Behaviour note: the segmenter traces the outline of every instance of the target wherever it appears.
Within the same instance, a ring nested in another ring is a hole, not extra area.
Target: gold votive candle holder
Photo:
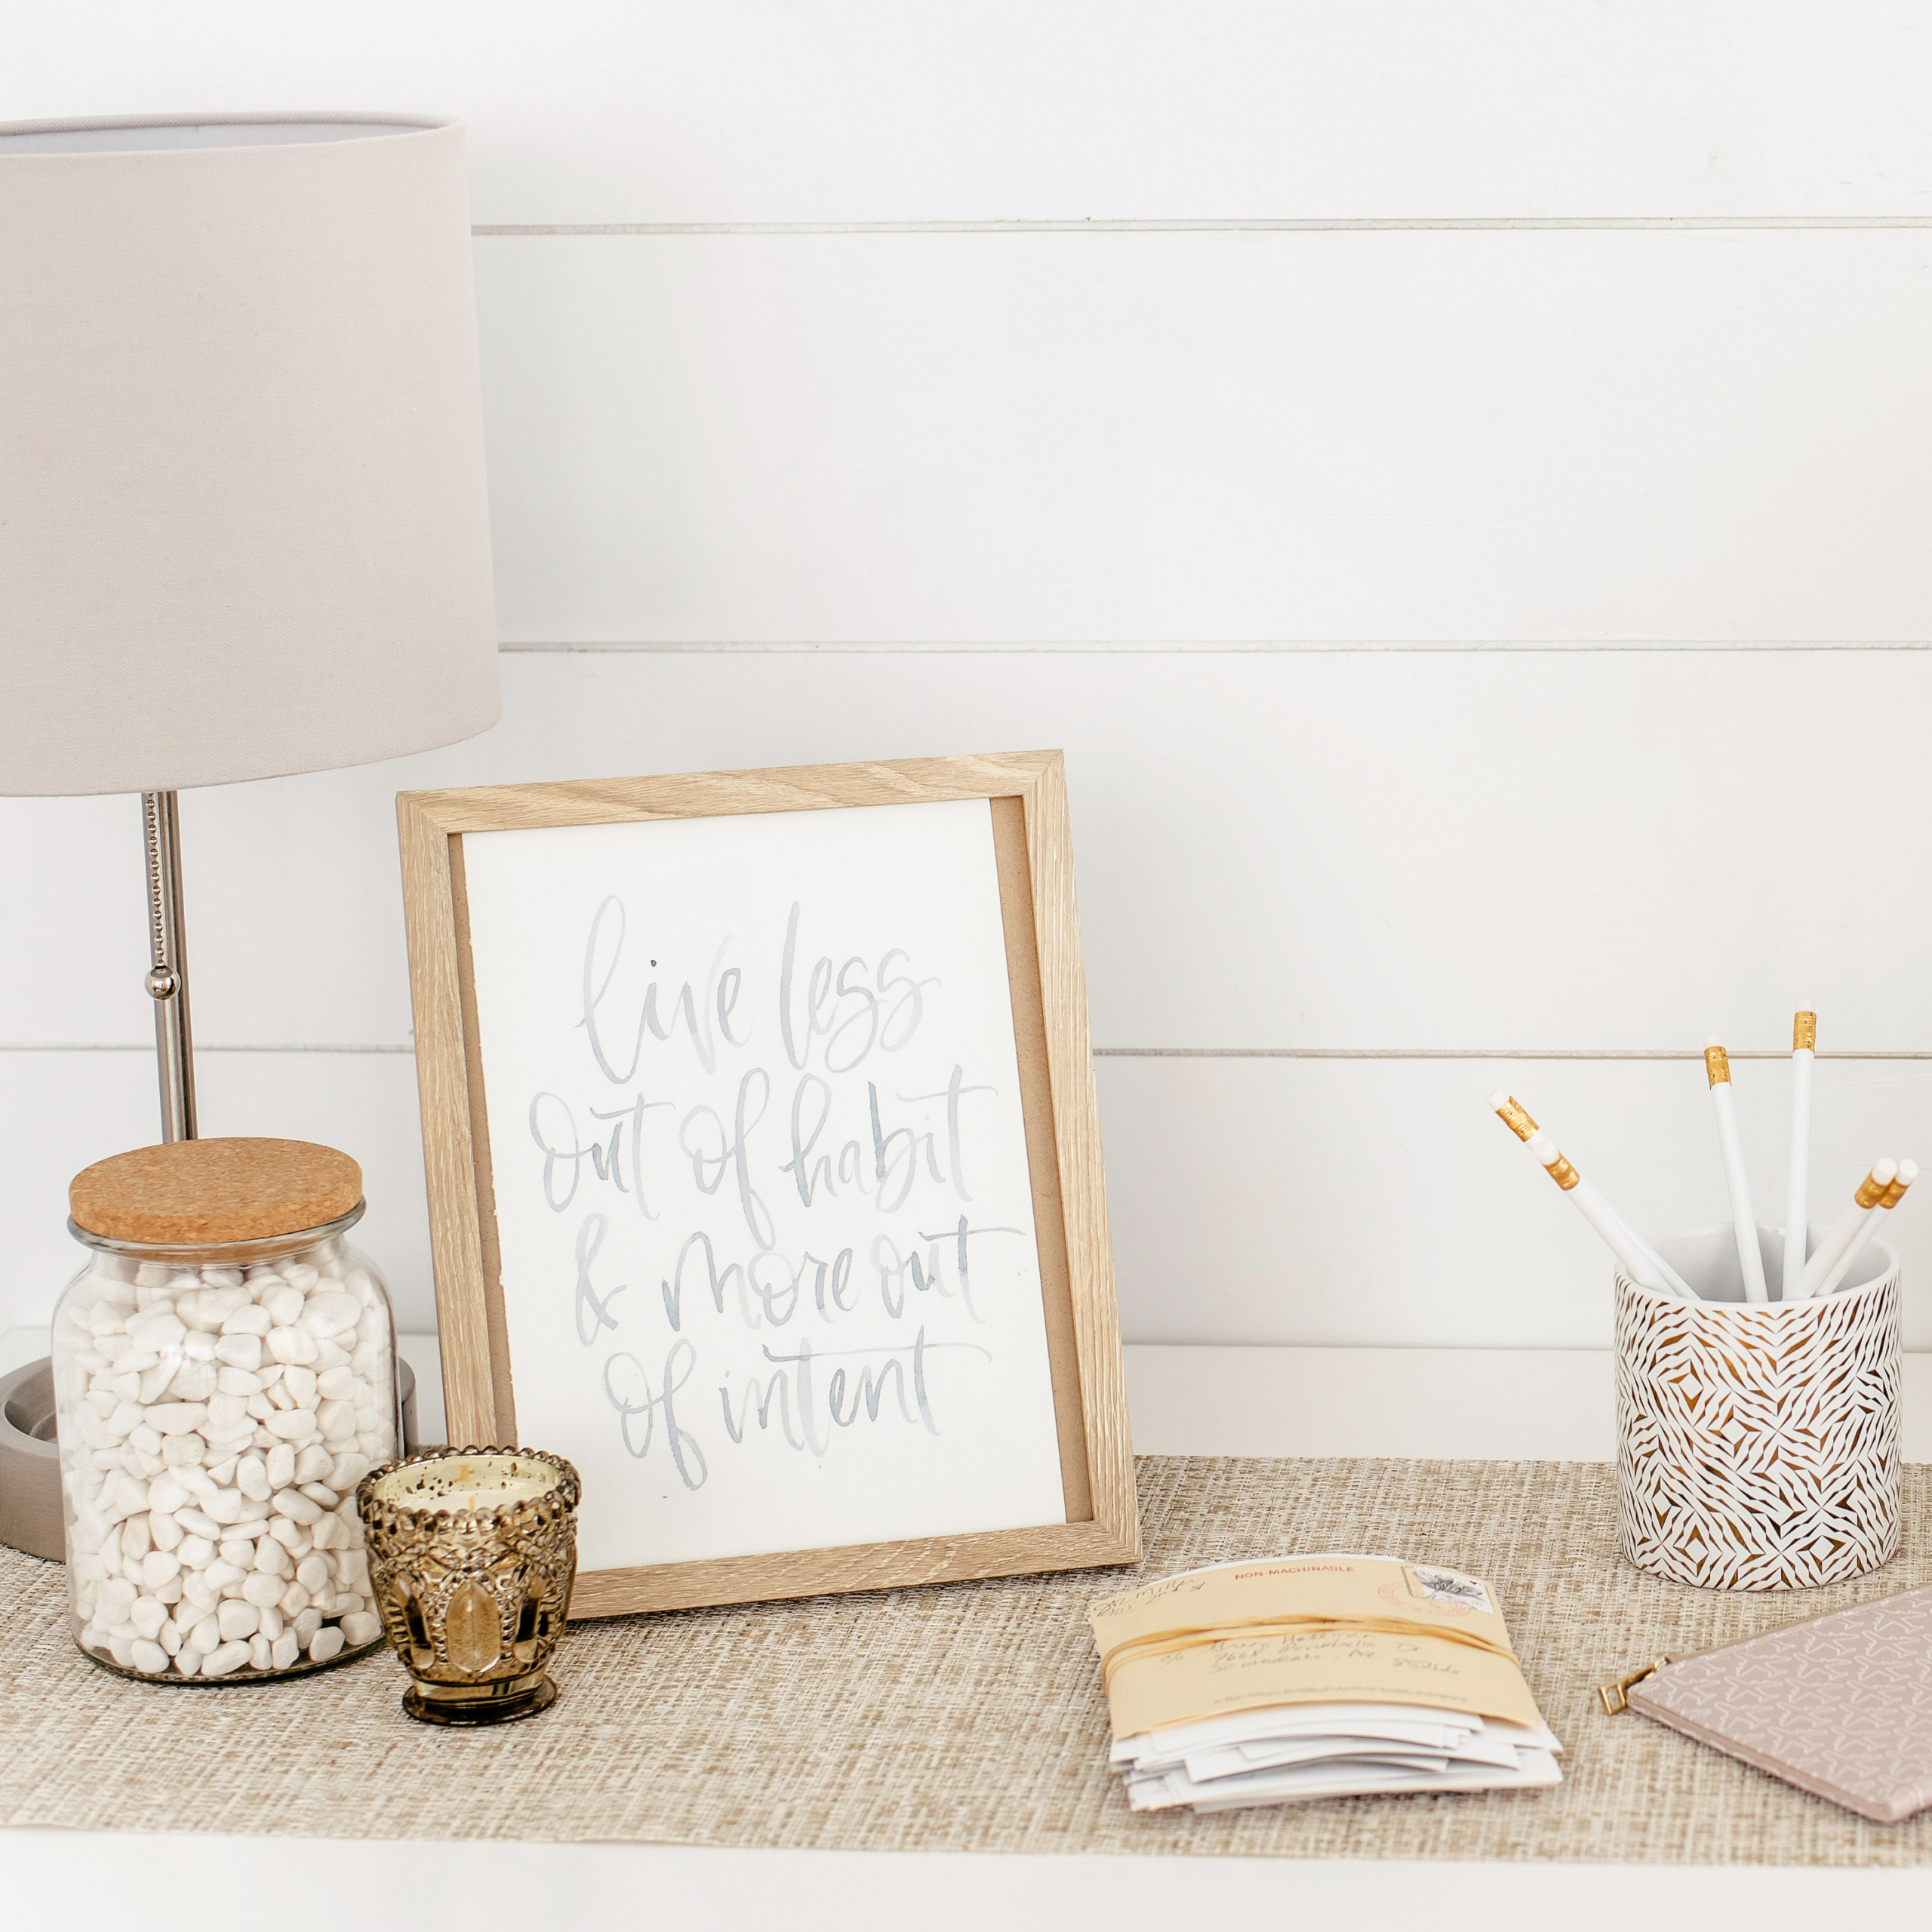
[[[387,1465],[363,1477],[356,1492],[377,1603],[386,1635],[413,1680],[402,1700],[405,1712],[420,1721],[443,1725],[484,1725],[535,1715],[555,1703],[558,1692],[546,1669],[565,1628],[575,1573],[574,1513],[581,1492],[577,1470],[563,1458],[531,1449],[469,1447],[429,1451]]]

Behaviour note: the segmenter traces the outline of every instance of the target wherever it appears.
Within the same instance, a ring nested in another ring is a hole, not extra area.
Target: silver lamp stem
[[[178,795],[168,791],[141,794],[146,837],[152,967],[144,983],[154,1002],[163,1141],[170,1142],[198,1137],[180,857]]]

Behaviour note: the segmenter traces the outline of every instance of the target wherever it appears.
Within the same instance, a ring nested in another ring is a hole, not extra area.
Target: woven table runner
[[[1603,1717],[1593,1687],[1663,1652],[1678,1656],[1932,1581],[1932,1465],[1906,1469],[1904,1553],[1875,1575],[1822,1591],[1767,1595],[1706,1594],[1643,1577],[1615,1555],[1614,1471],[1606,1464],[1150,1458],[1137,1466],[1148,1557],[1142,1567],[574,1625],[552,1666],[562,1696],[540,1718],[476,1733],[425,1728],[401,1715],[402,1670],[391,1655],[287,1684],[205,1690],[141,1686],[88,1665],[68,1635],[63,1568],[0,1549],[0,1821],[16,1825],[340,1837],[604,1841],[894,1850],[1143,1853],[1322,1857],[1902,1865],[1932,1862],[1932,1817],[1878,1826],[1750,1770],[1634,1714]],[[1106,1763],[1109,1730],[1085,1613],[1092,1598],[1183,1569],[1223,1560],[1321,1549],[1383,1552],[1463,1567],[1492,1583],[1543,1713],[1566,1746],[1564,1785],[1549,1791],[1333,1800],[1213,1817],[1131,1814]]]

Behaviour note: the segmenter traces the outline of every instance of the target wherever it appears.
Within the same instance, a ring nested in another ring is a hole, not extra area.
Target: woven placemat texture
[[[1138,1465],[1148,1558],[1141,1567],[574,1626],[553,1667],[563,1694],[544,1717],[481,1733],[428,1730],[401,1715],[401,1669],[389,1655],[285,1684],[205,1690],[140,1686],[88,1665],[68,1637],[62,1568],[0,1550],[0,1820],[16,1825],[343,1837],[617,1841],[850,1849],[1866,1865],[1932,1863],[1932,1812],[1900,1826],[1877,1826],[1749,1770],[1632,1713],[1607,1719],[1595,1708],[1595,1684],[1663,1651],[1678,1656],[1932,1581],[1932,1465],[1906,1470],[1904,1553],[1879,1574],[1827,1590],[1770,1595],[1710,1595],[1642,1577],[1615,1555],[1614,1472],[1605,1464],[1149,1458]],[[1084,1613],[1094,1597],[1205,1562],[1323,1549],[1395,1554],[1469,1569],[1495,1585],[1534,1692],[1566,1748],[1564,1785],[1552,1791],[1338,1800],[1208,1817],[1131,1814],[1106,1765],[1108,1727]]]

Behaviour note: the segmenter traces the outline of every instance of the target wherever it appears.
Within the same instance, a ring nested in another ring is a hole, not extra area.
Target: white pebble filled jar
[[[312,1143],[262,1140],[178,1141],[114,1157],[82,1172],[70,1189],[71,1231],[90,1252],[56,1309],[52,1348],[71,1611],[76,1642],[96,1663],[132,1677],[182,1687],[250,1682],[306,1672],[381,1647],[354,1491],[361,1475],[401,1454],[393,1325],[387,1291],[374,1265],[344,1238],[363,1212],[361,1169],[349,1156]]]

